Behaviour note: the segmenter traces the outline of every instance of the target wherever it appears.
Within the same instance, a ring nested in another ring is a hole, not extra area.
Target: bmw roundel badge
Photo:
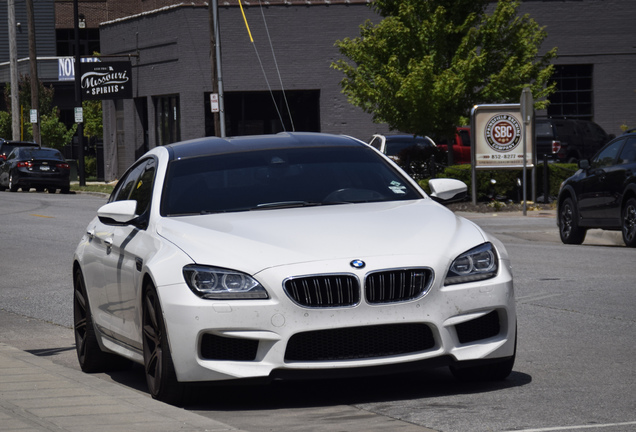
[[[356,259],[352,261],[351,260],[350,265],[353,267],[357,269],[360,269],[365,267],[365,262],[359,259]]]

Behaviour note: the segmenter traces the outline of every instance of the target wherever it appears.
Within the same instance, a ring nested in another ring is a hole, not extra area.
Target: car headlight
[[[447,274],[444,285],[450,285],[483,280],[495,277],[498,271],[498,260],[496,251],[491,243],[485,243],[462,254],[453,261]]]
[[[254,279],[248,275],[237,271],[207,266],[195,265],[188,265],[183,268],[183,274],[186,282],[190,289],[198,296],[207,299],[231,300],[248,299],[265,299],[270,298],[262,285]]]

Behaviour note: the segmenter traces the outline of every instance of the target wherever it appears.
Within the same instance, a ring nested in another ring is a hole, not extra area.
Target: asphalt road
[[[277,383],[264,387],[240,386],[202,388],[195,403],[187,409],[250,432],[271,431],[478,431],[636,431],[636,368],[633,363],[636,353],[636,250],[623,247],[616,233],[593,231],[582,246],[561,245],[551,212],[526,217],[502,213],[498,215],[469,215],[475,222],[498,236],[508,248],[513,263],[519,322],[519,350],[514,372],[508,380],[495,384],[460,384],[444,369],[390,377],[293,383]],[[77,370],[71,326],[71,257],[84,228],[105,198],[95,196],[0,192],[0,341]],[[129,371],[100,376],[146,394],[142,370],[138,366]]]

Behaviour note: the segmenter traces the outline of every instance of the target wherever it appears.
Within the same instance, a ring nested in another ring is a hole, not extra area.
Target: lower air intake
[[[334,329],[306,332],[296,334],[290,338],[285,355],[285,361],[327,361],[376,358],[397,355],[401,355],[425,351],[435,347],[435,341],[431,330],[426,324],[393,324],[373,326]]]

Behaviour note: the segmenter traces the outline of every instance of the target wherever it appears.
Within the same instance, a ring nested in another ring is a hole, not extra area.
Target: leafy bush
[[[493,191],[495,196],[502,196],[517,202],[524,195],[518,184],[516,179],[522,179],[523,173],[521,169],[509,170],[477,170],[476,174],[477,186],[477,201],[490,200],[489,196]],[[555,164],[548,164],[549,176],[549,196],[557,196],[562,182],[575,173],[578,168],[576,164]],[[471,165],[455,165],[446,168],[438,174],[437,178],[452,178],[460,180],[467,184],[470,198],[472,189],[472,182]],[[540,163],[536,168],[537,197],[543,195],[543,181],[544,165]],[[528,168],[527,175],[528,188],[527,193],[527,199],[532,200],[532,173]],[[422,180],[419,184],[428,191],[428,180]],[[495,184],[490,183],[492,179],[496,180]]]
[[[85,169],[86,177],[96,177],[97,175],[97,158],[92,156],[87,156],[84,158],[85,164]]]

